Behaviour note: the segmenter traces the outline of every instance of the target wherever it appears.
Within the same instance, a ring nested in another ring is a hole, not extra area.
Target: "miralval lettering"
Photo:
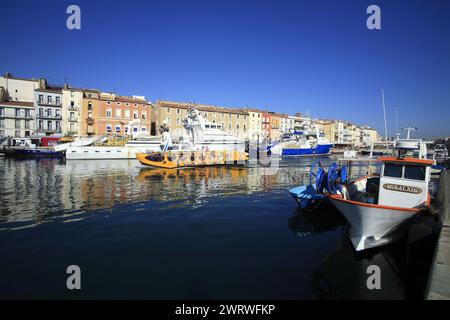
[[[411,186],[400,185],[396,184],[387,183],[383,185],[383,187],[384,189],[389,190],[403,192],[407,193],[418,194],[422,193],[422,189],[417,187]]]

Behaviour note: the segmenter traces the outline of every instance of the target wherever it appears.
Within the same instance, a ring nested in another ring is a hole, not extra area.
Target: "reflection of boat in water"
[[[402,248],[401,243],[395,248],[388,250],[374,252],[370,255],[364,255],[353,250],[352,245],[345,232],[335,245],[334,250],[325,256],[321,268],[315,271],[312,275],[312,282],[316,299],[347,299],[370,300],[396,300],[405,298],[405,283],[401,275],[402,267],[398,253]],[[381,272],[380,281],[381,289],[368,289],[367,282],[369,277],[373,271],[368,273],[369,266],[374,266],[379,267]]]
[[[323,202],[318,209],[313,212],[304,211],[299,208],[296,212],[289,220],[289,228],[299,236],[305,236],[311,234],[316,234],[334,230],[339,227],[345,225],[346,221],[342,215],[329,203]]]

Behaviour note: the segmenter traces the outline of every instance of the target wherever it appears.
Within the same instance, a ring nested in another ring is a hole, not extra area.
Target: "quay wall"
[[[441,230],[430,272],[428,283],[428,287],[426,291],[425,298],[428,300],[450,300],[450,171],[446,170],[441,174],[439,186],[438,200],[441,206],[442,229]]]

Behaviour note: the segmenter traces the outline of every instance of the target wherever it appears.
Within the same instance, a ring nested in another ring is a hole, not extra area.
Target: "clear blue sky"
[[[144,95],[150,100],[162,99],[238,107],[249,106],[287,113],[306,112],[315,117],[344,119],[359,124],[368,124],[384,132],[380,89],[385,89],[389,135],[394,135],[396,106],[399,110],[399,126],[416,125],[422,137],[450,135],[450,1],[350,0],[336,1],[252,1],[248,0],[118,1],[27,1],[2,1],[0,13],[0,73],[9,72],[22,77],[46,77],[51,83],[62,84],[66,78],[73,86],[96,88],[125,95]],[[382,30],[369,31],[366,27],[366,9],[371,3],[381,6]],[[81,8],[81,31],[71,31],[66,28],[66,9],[69,4],[78,4]]]

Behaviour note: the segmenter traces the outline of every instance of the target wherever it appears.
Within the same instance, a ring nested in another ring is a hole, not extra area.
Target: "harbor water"
[[[107,299],[399,299],[408,298],[410,285],[403,271],[403,242],[363,254],[355,253],[348,238],[345,219],[331,205],[323,205],[317,212],[301,212],[287,191],[292,187],[309,183],[308,171],[313,161],[321,160],[326,167],[334,159],[330,157],[281,159],[277,171],[268,173],[267,168],[258,164],[241,167],[212,167],[177,170],[145,169],[135,160],[84,161],[0,159],[0,299],[28,298]],[[68,265],[78,265],[81,270],[82,290],[68,290],[66,286]],[[382,268],[381,290],[370,290],[367,286],[367,267],[375,264]],[[366,175],[367,167],[353,167],[354,175]]]

